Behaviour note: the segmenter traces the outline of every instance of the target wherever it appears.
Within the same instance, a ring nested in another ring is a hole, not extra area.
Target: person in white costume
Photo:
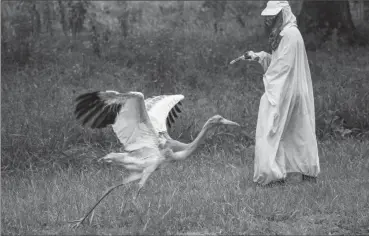
[[[269,45],[273,53],[248,51],[245,55],[245,59],[258,61],[264,69],[263,79],[265,91],[260,101],[256,132],[254,171],[253,181],[262,186],[276,181],[284,181],[289,173],[302,173],[302,179],[311,179],[315,180],[320,172],[318,149],[315,130],[315,113],[312,81],[306,52],[303,39],[297,26],[296,19],[287,1],[269,1],[261,14],[265,19],[265,26],[269,34]]]

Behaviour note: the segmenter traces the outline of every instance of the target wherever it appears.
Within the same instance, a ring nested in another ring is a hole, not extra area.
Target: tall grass
[[[258,18],[251,15],[246,29],[240,27],[229,18],[227,24],[223,22],[224,32],[215,35],[210,25],[194,23],[196,5],[186,5],[190,23],[169,27],[175,20],[176,12],[160,19],[157,3],[148,3],[157,8],[145,8],[146,13],[142,29],[123,39],[118,33],[111,36],[109,45],[103,48],[102,57],[98,59],[84,43],[89,40],[90,35],[83,35],[74,43],[71,51],[69,39],[56,34],[53,38],[40,38],[43,47],[32,55],[32,59],[25,68],[3,64],[1,87],[2,110],[1,114],[2,222],[2,234],[71,234],[65,223],[72,218],[78,218],[106,188],[121,180],[122,169],[97,164],[95,159],[121,147],[111,128],[93,130],[81,127],[73,115],[75,98],[84,92],[97,90],[140,91],[147,97],[154,95],[180,93],[185,95],[184,110],[170,134],[174,138],[187,142],[194,138],[208,118],[216,113],[242,124],[242,129],[236,130],[219,128],[211,134],[200,152],[192,158],[155,174],[143,191],[139,201],[141,211],[147,223],[145,227],[137,222],[135,213],[118,207],[124,202],[129,203],[131,186],[115,191],[97,208],[92,226],[73,233],[84,234],[120,234],[132,232],[160,234],[196,233],[261,234],[324,234],[333,233],[358,234],[365,231],[368,224],[368,142],[364,134],[369,130],[369,121],[367,48],[334,48],[334,41],[318,52],[309,52],[314,90],[317,126],[322,167],[322,174],[317,185],[309,184],[268,189],[252,189],[253,142],[260,96],[263,92],[262,69],[255,63],[243,62],[230,66],[229,61],[248,50],[264,50],[265,41],[258,29]],[[334,127],[328,122],[337,114],[349,129],[358,128],[361,136],[337,139],[333,136]]]
[[[132,195],[137,186],[132,185],[116,190],[103,201],[96,209],[92,223],[75,231],[68,228],[67,222],[82,216],[102,194],[105,189],[121,181],[123,176],[119,168],[102,165],[98,167],[87,167],[79,171],[72,167],[51,171],[39,169],[34,173],[30,170],[15,178],[2,178],[2,234],[9,234],[125,234],[166,234],[173,235],[193,233],[197,235],[206,234],[325,234],[347,234],[364,235],[368,233],[369,208],[368,201],[369,173],[364,164],[369,152],[367,141],[359,144],[355,139],[338,142],[330,141],[320,145],[322,173],[317,184],[308,183],[270,188],[252,188],[252,149],[246,149],[240,153],[223,147],[232,146],[228,142],[207,148],[190,160],[178,163],[154,174],[143,189],[137,202],[139,213],[131,204]],[[138,213],[143,217],[143,224],[138,219]]]

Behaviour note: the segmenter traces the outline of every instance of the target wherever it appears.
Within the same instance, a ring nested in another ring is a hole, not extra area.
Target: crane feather
[[[171,111],[171,114],[176,118],[178,118],[178,116],[174,110],[173,108]]]
[[[182,105],[181,101],[185,97],[182,95],[164,95],[151,97],[145,100],[143,94],[138,92],[119,93],[119,92],[109,90],[107,91],[98,91],[83,94],[76,98],[77,103],[75,111],[77,118],[82,120],[83,125],[89,124],[90,128],[104,128],[111,124],[113,129],[120,142],[123,144],[126,151],[133,151],[145,147],[158,149],[159,144],[168,139],[172,139],[167,134],[162,141],[162,133],[168,134],[167,127],[171,128],[175,121],[181,111],[179,107]]]
[[[180,113],[181,113],[181,111],[177,105],[174,106],[174,107],[177,112]]]
[[[176,120],[172,117],[178,118],[177,112],[174,116],[174,112],[176,111],[179,113],[181,112],[178,106],[184,98],[184,96],[180,94],[176,95],[168,95],[156,96],[146,99],[145,102],[149,116],[152,121],[153,125],[155,129],[158,133],[167,132],[167,125],[170,129]]]
[[[169,112],[168,116],[172,124],[173,122],[174,124],[174,118],[172,116],[171,112]]]
[[[144,148],[148,148],[157,153],[159,144],[158,135],[153,126],[146,110],[146,108],[143,94],[138,92],[120,93],[113,91],[98,91],[81,95],[76,99],[77,103],[75,112],[79,120],[81,118],[84,125],[91,122],[90,127],[93,128],[102,128],[111,125],[120,142],[123,144],[126,151],[133,151]]]

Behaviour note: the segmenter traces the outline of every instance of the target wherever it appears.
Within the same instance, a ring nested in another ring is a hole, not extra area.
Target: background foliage
[[[26,164],[12,157],[15,145],[22,154],[17,157],[33,163],[37,160],[49,160],[54,152],[65,150],[66,146],[85,142],[86,132],[95,137],[105,138],[106,132],[84,130],[73,120],[73,99],[81,92],[109,88],[121,91],[134,90],[142,91],[147,96],[166,93],[185,93],[188,106],[187,114],[181,118],[173,134],[188,141],[195,135],[209,116],[219,112],[244,124],[244,131],[237,135],[248,139],[253,136],[259,98],[262,93],[261,68],[254,63],[229,66],[229,61],[247,50],[265,50],[265,39],[259,12],[266,1],[189,2],[175,1],[168,2],[80,1],[2,1],[2,8],[2,125],[2,167]],[[365,57],[364,50],[340,47],[334,35],[319,52],[308,52],[314,82],[316,102],[317,134],[321,139],[333,134],[365,136],[368,129],[368,87],[365,76],[368,69],[364,61],[359,59]],[[298,11],[299,5],[292,4],[294,11]],[[343,63],[344,67],[337,69],[337,63]],[[236,107],[228,104],[245,104]]]

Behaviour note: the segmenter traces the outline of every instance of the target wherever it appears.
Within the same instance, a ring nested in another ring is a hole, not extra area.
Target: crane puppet
[[[216,115],[210,118],[204,125],[197,137],[190,143],[183,143],[176,140],[172,139],[168,133],[167,127],[171,127],[181,111],[180,107],[184,98],[184,95],[164,95],[151,97],[144,100],[144,95],[139,92],[132,92],[122,93],[107,90],[85,93],[76,98],[76,103],[75,112],[77,120],[81,120],[83,125],[93,128],[104,128],[111,124],[113,130],[125,149],[121,153],[112,152],[103,157],[99,160],[123,166],[131,172],[129,176],[123,180],[123,182],[109,189],[91,209],[87,212],[83,218],[72,222],[76,228],[82,223],[101,201],[106,196],[114,189],[118,187],[134,181],[139,180],[137,193],[134,197],[134,202],[149,176],[160,167],[166,166],[170,161],[183,160],[193,154],[209,130],[220,125],[226,125],[239,126],[239,124],[224,118],[220,115]]]

